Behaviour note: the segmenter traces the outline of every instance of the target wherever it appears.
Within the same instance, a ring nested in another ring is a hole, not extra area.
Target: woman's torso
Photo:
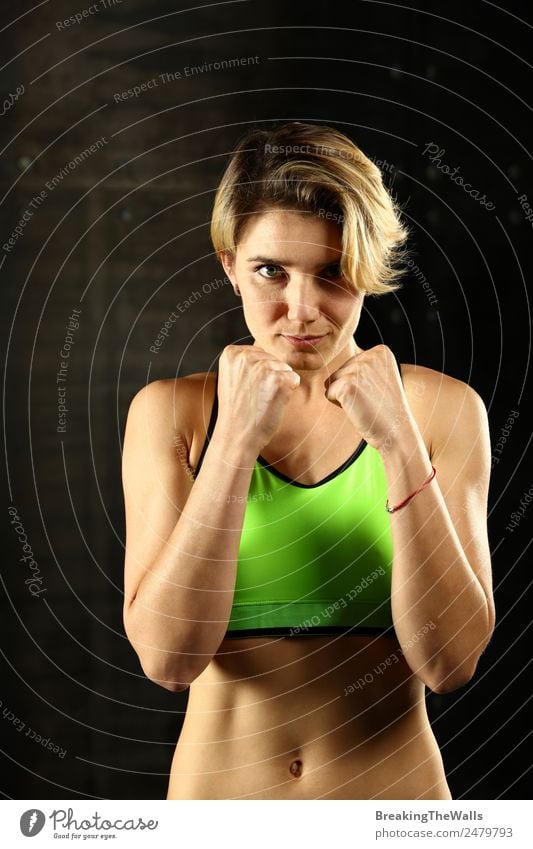
[[[441,756],[426,713],[424,684],[408,667],[395,635],[359,634],[350,635],[226,638],[208,666],[190,685],[186,715],[173,758],[167,799],[330,799],[413,798],[450,799]],[[307,426],[300,416],[287,419],[271,443],[262,450],[262,456],[284,474],[307,485],[322,480],[349,457],[361,440],[339,408],[329,404],[317,419],[310,410]],[[405,392],[429,452],[432,437],[428,423],[427,385],[432,384],[430,369],[401,366]],[[200,375],[191,391],[199,392],[198,416],[193,425],[189,462],[196,469],[205,440],[206,426],[215,395],[215,377]]]

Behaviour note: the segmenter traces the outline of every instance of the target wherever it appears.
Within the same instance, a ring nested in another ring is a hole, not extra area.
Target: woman
[[[214,205],[211,232],[215,250],[241,303],[254,345],[229,345],[221,353],[218,372],[151,382],[134,397],[128,414],[123,455],[127,531],[124,618],[126,632],[148,677],[174,693],[189,688],[188,707],[172,765],[167,799],[451,799],[442,759],[426,713],[424,687],[445,694],[469,682],[494,629],[494,610],[486,519],[490,450],[486,410],[480,396],[465,383],[423,366],[400,365],[386,344],[363,350],[354,341],[365,295],[380,295],[399,287],[397,263],[407,233],[377,168],[348,137],[331,128],[296,122],[248,133],[239,144],[220,183]]]

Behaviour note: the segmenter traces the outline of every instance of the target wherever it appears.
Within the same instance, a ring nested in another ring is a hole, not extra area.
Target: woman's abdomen
[[[307,716],[300,714],[298,722],[277,721],[276,713],[255,708],[252,721],[239,707],[229,715],[225,710],[217,717],[216,711],[195,718],[187,715],[173,759],[167,799],[451,799],[440,752],[422,703],[391,723],[374,728],[355,719],[339,722],[338,711],[324,707],[318,712],[312,708]],[[255,724],[263,718],[262,730]]]

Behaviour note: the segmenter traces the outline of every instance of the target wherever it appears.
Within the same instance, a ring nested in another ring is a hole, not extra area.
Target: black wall
[[[531,183],[531,8],[526,2],[417,3],[419,8],[386,2],[229,2],[188,10],[168,1],[122,0],[67,27],[60,21],[91,6],[56,0],[43,6],[12,2],[2,7],[2,118],[0,122],[2,346],[6,364],[3,395],[7,466],[2,577],[2,795],[7,798],[163,798],[188,695],[161,690],[144,677],[122,627],[124,523],[120,467],[125,415],[133,393],[149,380],[211,369],[223,346],[247,335],[237,303],[211,251],[209,221],[214,191],[236,140],[249,125],[306,119],[338,126],[378,161],[414,229],[414,266],[400,293],[366,301],[357,340],[364,348],[385,341],[404,362],[419,362],[469,382],[485,399],[491,423],[493,458],[489,524],[498,625],[473,682],[451,695],[426,697],[455,799],[528,798],[531,794],[530,718],[531,602],[526,595],[531,573],[530,434],[526,387],[531,349],[530,281],[533,190]],[[202,295],[187,307],[156,355],[149,350],[168,314],[200,289]],[[66,368],[60,372],[68,319],[77,314]],[[468,196],[444,168],[463,176],[480,195]],[[14,523],[20,522],[31,549],[22,549]],[[244,58],[238,67],[217,68],[214,63]],[[66,414],[60,419],[58,388],[64,390]],[[135,85],[142,89],[138,96],[122,94]]]

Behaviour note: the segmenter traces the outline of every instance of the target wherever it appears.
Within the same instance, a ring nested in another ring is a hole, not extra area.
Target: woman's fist
[[[393,353],[386,345],[378,345],[350,358],[325,381],[327,399],[343,408],[355,428],[367,442],[380,451],[388,450],[395,439],[400,438],[403,424],[414,421],[405,393]]]
[[[224,349],[220,358],[218,386],[220,425],[237,439],[241,439],[254,448],[258,455],[261,450],[272,438],[280,424],[286,407],[294,390],[300,383],[299,375],[288,365],[256,346],[229,345]]]

